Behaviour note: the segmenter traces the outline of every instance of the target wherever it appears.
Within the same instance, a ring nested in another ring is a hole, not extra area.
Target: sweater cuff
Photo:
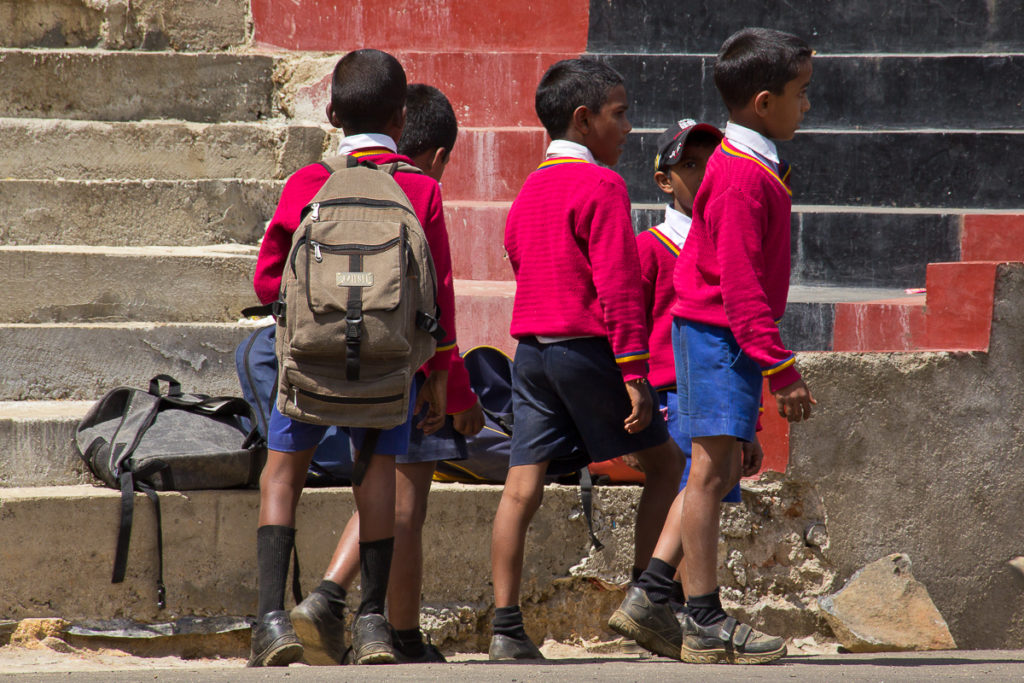
[[[450,369],[452,362],[452,357],[455,352],[455,347],[453,343],[451,346],[446,346],[437,350],[432,358],[428,360],[425,366],[429,371],[441,370],[446,371]]]
[[[474,393],[470,392],[464,393],[460,391],[455,395],[449,394],[447,405],[447,414],[452,415],[458,414],[466,411],[472,408],[478,403],[478,399]]]
[[[769,389],[773,394],[782,389],[800,380],[801,376],[794,365],[790,365],[768,376],[769,384]]]
[[[639,360],[633,360],[622,362],[618,364],[623,377],[623,381],[626,382],[633,380],[646,378],[648,371],[648,365],[646,360],[641,359]]]

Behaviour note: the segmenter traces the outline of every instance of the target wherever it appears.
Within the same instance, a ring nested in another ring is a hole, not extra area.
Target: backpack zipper
[[[309,240],[314,250],[314,257],[318,263],[322,260],[322,251],[334,254],[348,255],[355,254],[372,254],[386,251],[396,246],[401,243],[402,237],[396,237],[384,243],[376,245],[349,244],[333,245],[318,242],[314,240]]]

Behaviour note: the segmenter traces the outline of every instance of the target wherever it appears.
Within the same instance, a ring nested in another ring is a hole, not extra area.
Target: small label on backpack
[[[336,283],[338,287],[371,287],[374,283],[374,272],[338,272],[336,275]]]

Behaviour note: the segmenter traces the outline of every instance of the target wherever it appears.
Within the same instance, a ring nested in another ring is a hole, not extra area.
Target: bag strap
[[[135,473],[145,477],[166,468],[166,464],[158,461],[152,461],[144,468],[137,473],[126,467],[120,474],[121,506],[121,516],[113,566],[112,583],[124,582],[134,514],[134,496],[136,489],[142,492],[153,502],[156,524],[157,559],[158,563],[156,584],[157,592],[157,607],[163,610],[166,606],[166,589],[163,579],[163,559],[162,520],[158,494],[152,487],[134,478]]]
[[[580,498],[587,529],[593,548],[598,551],[602,550],[604,547],[596,535],[593,528],[593,480],[587,467],[582,467],[579,472],[580,478]]]

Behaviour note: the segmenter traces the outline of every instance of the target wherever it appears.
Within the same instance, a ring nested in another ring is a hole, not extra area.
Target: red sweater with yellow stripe
[[[612,170],[573,157],[550,158],[528,177],[510,209],[507,220],[504,242],[517,282],[510,333],[516,338],[538,335],[552,337],[593,336],[607,337],[625,381],[647,375],[648,347],[637,249],[631,221],[629,196],[623,179]]]
[[[774,392],[800,379],[793,353],[783,346],[777,323],[784,313],[788,295],[790,268],[791,193],[785,180],[772,165],[738,150],[726,140],[713,152],[694,202],[691,229],[674,271],[675,302],[671,312],[677,317],[730,329],[740,346],[761,368]]]
[[[680,249],[673,240],[663,233],[656,226],[637,235],[637,244],[641,266],[641,280],[649,332],[650,366],[649,381],[659,391],[676,391],[676,375],[671,337],[673,316],[671,310],[675,297],[673,278],[674,269]]]

